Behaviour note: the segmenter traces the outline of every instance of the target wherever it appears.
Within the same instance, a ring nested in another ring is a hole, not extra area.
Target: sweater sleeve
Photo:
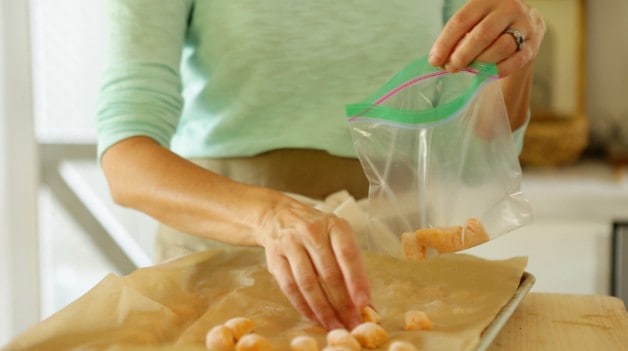
[[[107,66],[103,74],[96,115],[96,121],[98,133],[98,158],[112,145],[126,138],[134,136],[147,136],[167,147],[178,123],[183,104],[179,68],[189,16],[192,9],[192,0],[110,0],[108,4],[108,51]]]

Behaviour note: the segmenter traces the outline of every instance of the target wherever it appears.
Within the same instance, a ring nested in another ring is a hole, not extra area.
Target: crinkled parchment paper
[[[124,277],[109,275],[87,293],[60,311],[16,337],[2,350],[88,350],[129,351],[168,350],[189,351],[204,350],[204,336],[210,328],[232,317],[243,316],[256,321],[258,333],[272,339],[276,350],[289,350],[289,340],[296,335],[309,334],[318,338],[320,347],[324,345],[325,331],[301,317],[290,305],[265,267],[263,250],[255,248],[239,248],[227,251],[209,251],[192,254],[167,263],[138,270]],[[499,261],[490,261],[463,254],[447,254],[421,262],[410,262],[386,256],[367,254],[366,259],[375,307],[380,313],[392,340],[408,340],[419,346],[419,350],[473,350],[478,343],[481,333],[516,291],[527,262],[526,257]],[[403,331],[403,313],[410,309],[423,309],[434,323],[431,331]]]

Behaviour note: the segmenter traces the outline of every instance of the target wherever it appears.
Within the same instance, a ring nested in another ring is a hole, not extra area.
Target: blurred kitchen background
[[[105,55],[104,0],[0,0],[0,345],[28,326],[60,309],[84,293],[109,273],[122,274],[151,263],[155,222],[142,214],[115,206],[109,198],[106,184],[95,159],[95,102]],[[534,95],[534,113],[522,155],[524,170],[523,188],[535,209],[535,223],[470,251],[489,258],[502,258],[520,255],[529,256],[528,270],[538,278],[532,291],[561,293],[606,294],[628,296],[628,171],[628,0],[533,0],[548,19],[548,36],[537,66],[538,74]]]

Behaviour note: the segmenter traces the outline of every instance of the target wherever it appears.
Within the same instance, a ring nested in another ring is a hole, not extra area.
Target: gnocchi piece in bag
[[[369,231],[365,249],[416,259],[422,259],[438,253],[459,251],[480,244],[532,222],[531,208],[520,187],[522,174],[495,65],[474,63],[458,73],[450,73],[429,64],[426,55],[409,64],[371,96],[359,103],[347,105],[346,110],[355,150],[369,181]]]

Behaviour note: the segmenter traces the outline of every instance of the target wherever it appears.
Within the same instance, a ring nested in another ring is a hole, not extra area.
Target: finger
[[[313,265],[310,257],[304,247],[294,244],[287,248],[288,253],[287,258],[293,276],[302,295],[323,326],[329,329],[337,328],[342,326],[335,309],[328,297],[319,280],[319,274]]]
[[[448,58],[465,35],[478,23],[485,17],[488,12],[489,8],[485,6],[479,6],[476,4],[466,4],[448,20],[441,33],[433,44],[429,54],[429,62],[434,66],[442,66],[446,63]]]
[[[351,329],[356,326],[361,322],[359,312],[352,300],[349,294],[344,277],[343,273],[340,268],[335,254],[330,245],[329,237],[326,237],[326,242],[311,242],[308,248],[312,253],[310,254],[312,261],[317,272],[324,290],[331,304],[334,308],[344,325]],[[333,226],[329,227],[330,236],[333,235]],[[353,236],[353,232],[348,234]]]
[[[520,69],[530,62],[533,56],[532,48],[526,46],[526,47],[521,50],[516,52],[512,55],[506,59],[498,63],[497,66],[498,73],[501,78],[505,77],[514,72]]]
[[[498,62],[497,66],[500,77],[504,77],[518,70],[519,70],[532,61],[538,52],[544,37],[546,29],[546,26],[543,18],[536,9],[531,8],[529,13],[532,20],[532,24],[528,32],[524,33],[525,37],[525,47],[508,58]],[[518,28],[515,24],[513,27]]]
[[[488,47],[481,53],[477,56],[476,60],[481,62],[492,63],[498,63],[506,59],[514,54],[517,50],[517,45],[515,41],[510,34],[502,34]]]
[[[268,269],[275,278],[278,283],[281,290],[291,303],[303,316],[316,323],[321,325],[325,325],[312,310],[302,294],[296,282],[293,277],[288,261],[283,257],[275,255],[267,255],[267,259]]]
[[[355,235],[346,221],[342,221],[336,222],[330,232],[330,240],[333,251],[336,257],[346,285],[354,306],[359,309],[371,305],[371,301],[370,288],[365,266],[362,257]]]
[[[483,52],[499,39],[506,28],[510,25],[511,21],[508,17],[499,15],[493,12],[479,22],[464,38],[454,50],[445,64],[445,68],[451,72],[456,72],[467,66]]]

